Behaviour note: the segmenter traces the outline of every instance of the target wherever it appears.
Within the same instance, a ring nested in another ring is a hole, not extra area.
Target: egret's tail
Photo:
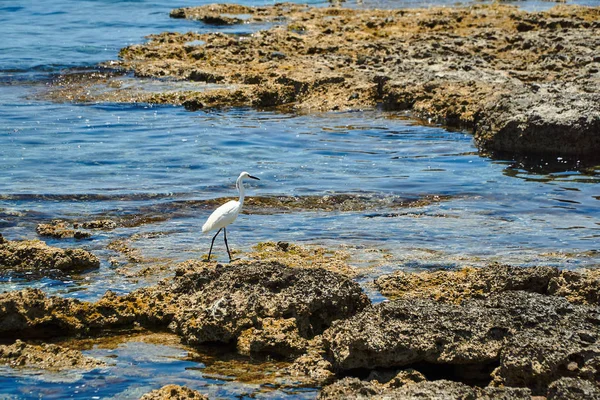
[[[202,233],[206,233],[210,231],[210,226],[209,228],[208,223],[205,223],[202,227]]]

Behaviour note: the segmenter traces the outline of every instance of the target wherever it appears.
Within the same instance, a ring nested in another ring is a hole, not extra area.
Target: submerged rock
[[[80,352],[52,344],[33,345],[17,340],[13,345],[0,345],[0,364],[8,365],[12,367],[35,368],[50,370],[58,370],[83,369],[87,370],[105,366],[104,362],[85,356]]]
[[[164,386],[160,389],[154,390],[142,396],[139,400],[208,400],[208,397],[195,390],[193,390],[184,386],[174,385],[172,384]]]
[[[14,241],[3,240],[0,244],[0,270],[7,270],[21,272],[26,272],[28,271],[38,273],[49,270],[55,269],[63,271],[79,271],[96,268],[100,267],[100,261],[94,254],[82,249],[64,249],[48,246],[44,242],[36,240]]]

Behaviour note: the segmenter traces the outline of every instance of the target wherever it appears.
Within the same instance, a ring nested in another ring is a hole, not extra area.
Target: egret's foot
[[[211,262],[211,258],[207,257],[201,260],[204,262]]]

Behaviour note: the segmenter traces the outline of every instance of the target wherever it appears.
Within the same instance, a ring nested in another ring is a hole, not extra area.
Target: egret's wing
[[[239,202],[235,200],[231,200],[217,208],[210,216],[202,228],[203,233],[216,229],[219,229],[225,227],[233,222],[236,218],[239,213]]]

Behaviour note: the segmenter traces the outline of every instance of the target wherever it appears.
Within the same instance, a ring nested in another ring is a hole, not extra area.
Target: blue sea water
[[[247,33],[257,28],[247,25],[217,28],[190,21],[169,19],[171,8],[203,4],[202,1],[130,0],[61,0],[46,2],[0,0],[0,233],[9,239],[37,238],[35,225],[58,218],[84,220],[100,217],[156,213],[171,214],[150,224],[100,233],[86,241],[46,239],[50,245],[88,248],[102,259],[101,269],[78,276],[32,280],[9,276],[0,277],[0,292],[38,286],[50,293],[90,300],[96,299],[109,289],[122,294],[153,280],[133,279],[109,263],[116,255],[105,247],[111,240],[142,234],[135,244],[145,257],[169,264],[204,255],[211,239],[199,231],[210,210],[201,201],[235,196],[235,178],[244,169],[262,179],[249,184],[247,195],[260,197],[357,195],[369,206],[360,211],[337,211],[261,209],[241,216],[229,230],[229,244],[243,252],[262,240],[284,241],[347,249],[354,265],[374,267],[380,273],[397,269],[414,270],[503,262],[518,265],[553,265],[570,269],[600,265],[600,167],[557,156],[542,158],[490,158],[479,154],[470,134],[417,123],[404,115],[374,110],[301,115],[243,109],[187,111],[179,107],[145,105],[52,103],[35,97],[55,75],[72,68],[93,68],[97,63],[117,58],[119,48],[143,41],[145,35],[165,31],[208,31],[219,29],[232,34]],[[114,365],[90,373],[66,376],[6,369],[0,370],[0,398],[137,398],[140,394],[169,382],[180,382],[218,397],[315,397],[315,390],[290,390],[240,383],[233,378],[203,376],[202,363],[188,360],[174,347],[127,342],[112,352]],[[387,7],[453,5],[451,1],[369,1],[341,3],[350,7]],[[441,201],[414,207],[385,207],[385,199],[422,199],[440,195]],[[549,2],[526,1],[515,4],[533,10],[551,7]],[[363,259],[365,251],[386,256],[371,261]],[[227,261],[225,250],[217,243],[216,253],[221,261]],[[98,348],[88,351],[89,355],[109,357]],[[272,4],[264,1],[242,1],[247,5]],[[158,279],[171,273],[167,270],[153,278]],[[582,0],[574,3],[594,5],[592,1]],[[143,355],[148,353],[159,354],[150,360]],[[313,5],[326,6],[327,2],[313,1]],[[127,364],[137,366],[125,374]]]

